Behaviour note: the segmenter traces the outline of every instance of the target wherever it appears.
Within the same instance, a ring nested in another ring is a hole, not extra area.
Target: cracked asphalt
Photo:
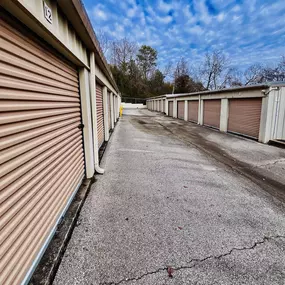
[[[125,284],[148,285],[209,284],[285,284],[285,150],[227,134],[145,110],[125,110],[113,133],[101,164],[107,172],[102,176],[97,176],[84,205],[81,214],[54,281],[56,285],[89,284],[98,285]],[[168,272],[171,268],[173,277],[169,277]]]

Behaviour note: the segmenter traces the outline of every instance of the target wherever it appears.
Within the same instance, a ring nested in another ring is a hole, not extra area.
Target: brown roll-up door
[[[183,101],[178,101],[177,104],[177,117],[180,119],[184,119],[184,110],[185,102]]]
[[[204,100],[204,117],[203,124],[209,126],[216,127],[214,128],[219,128],[220,124],[220,113],[221,105],[221,101],[220,99],[218,100]]]
[[[97,118],[97,125],[98,143],[98,148],[100,148],[104,142],[105,141],[104,130],[104,123],[103,104],[103,87],[97,83],[96,86],[96,100]]]
[[[65,208],[79,186],[84,176],[84,162],[82,141],[81,118],[78,73],[74,66],[59,57],[55,52],[35,38],[27,30],[22,31],[23,27],[18,26],[14,28],[5,20],[0,20],[1,47],[0,84],[0,214],[0,284],[21,284],[27,273],[55,227]]]
[[[260,121],[261,113],[262,102],[262,98],[247,98],[243,99],[229,99],[229,112],[228,127],[228,131],[238,133],[249,136],[254,138],[258,138],[259,136]]]
[[[199,101],[197,100],[198,101],[194,100],[196,101],[188,101],[188,119],[189,121],[198,122],[199,105]]]
[[[168,104],[168,115],[172,117],[173,117],[173,101],[169,101]]]
[[[112,129],[111,118],[111,93],[108,92],[108,115],[109,129],[110,130]]]

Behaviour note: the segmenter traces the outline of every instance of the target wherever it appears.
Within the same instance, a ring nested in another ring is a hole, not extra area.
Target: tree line
[[[250,85],[255,84],[269,82],[285,81],[285,56],[281,57],[279,62],[270,66],[263,64],[253,64],[243,71],[236,68],[232,67],[230,58],[221,50],[216,50],[206,53],[202,61],[197,65],[191,65],[185,57],[181,57],[176,63],[169,63],[162,69],[158,69],[158,52],[150,46],[145,45],[139,46],[126,38],[110,42],[102,32],[98,37],[103,52],[108,60],[112,74],[123,96],[128,97],[146,98],[148,97],[173,93],[186,93]]]

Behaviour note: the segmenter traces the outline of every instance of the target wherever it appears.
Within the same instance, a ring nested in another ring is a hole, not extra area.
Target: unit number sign
[[[52,11],[50,7],[44,2],[44,15],[47,21],[51,24],[52,24]]]

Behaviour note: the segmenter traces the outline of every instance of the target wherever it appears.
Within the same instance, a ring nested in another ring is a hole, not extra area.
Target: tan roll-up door
[[[98,148],[100,148],[104,142],[105,141],[104,130],[104,123],[103,104],[103,87],[97,83],[96,86],[96,100],[97,118],[97,125],[98,143]]]
[[[184,119],[184,110],[185,102],[183,101],[178,101],[177,104],[177,117],[180,119]]]
[[[114,120],[118,119],[117,118],[117,99],[116,98],[118,97],[114,96],[113,97],[113,104],[114,108],[113,112],[114,116]]]
[[[165,100],[163,100],[163,107],[162,110],[164,114],[165,112]]]
[[[21,25],[16,25],[15,20],[9,21],[9,17],[1,13],[0,27],[1,41],[0,55],[0,188],[0,284],[21,284],[24,278],[53,230],[66,207],[81,183],[84,176],[84,162],[82,141],[81,118],[78,73],[74,66],[63,59],[54,51],[35,37]],[[13,21],[13,27],[9,24]]]
[[[112,93],[108,92],[108,115],[109,129],[110,130],[112,129],[111,118],[111,94]]]
[[[160,111],[163,112],[163,100],[161,100],[161,105],[160,103],[161,108],[160,106]]]
[[[173,117],[173,101],[169,101],[168,104],[168,115],[172,117]]]
[[[188,119],[189,121],[198,122],[199,105],[199,101],[197,100],[193,101],[188,101]]]
[[[262,98],[247,98],[243,99],[229,99],[229,112],[228,127],[228,131],[237,133],[249,136],[255,138],[259,137],[260,122],[262,102]]]
[[[204,115],[203,124],[209,126],[216,127],[214,128],[219,128],[220,124],[220,118],[221,100],[219,99],[217,100],[204,100]]]

